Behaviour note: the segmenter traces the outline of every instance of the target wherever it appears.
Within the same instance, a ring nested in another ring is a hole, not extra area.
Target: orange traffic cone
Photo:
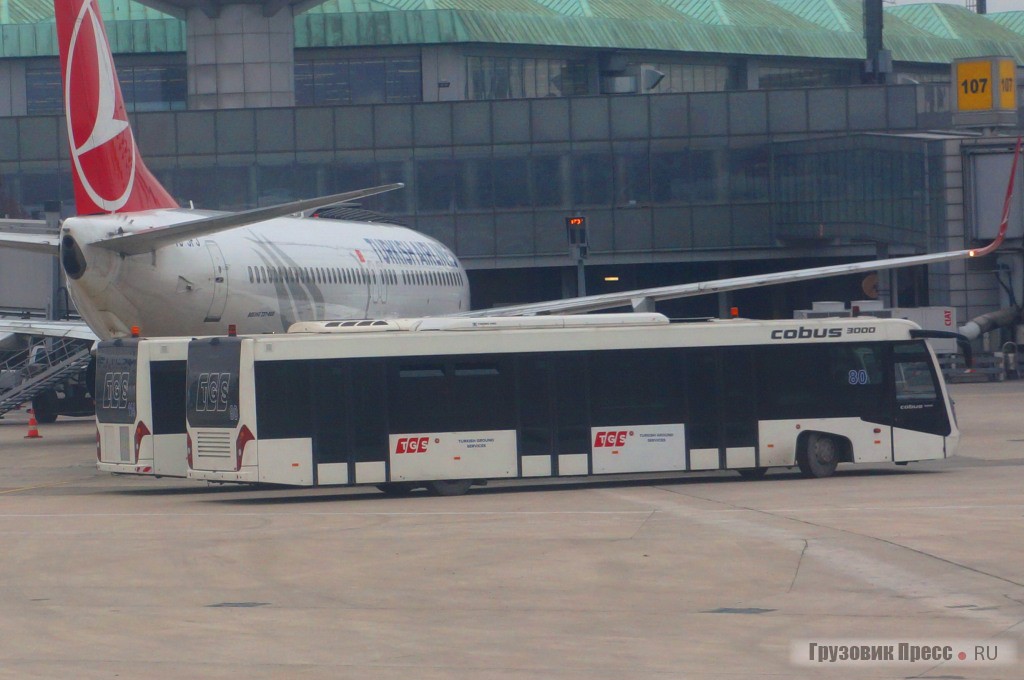
[[[32,409],[27,410],[29,414],[28,433],[24,438],[29,439],[42,438],[42,436],[39,432],[38,428],[38,424]]]

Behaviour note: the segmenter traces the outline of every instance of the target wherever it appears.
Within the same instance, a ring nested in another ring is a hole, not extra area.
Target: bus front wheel
[[[817,433],[809,433],[798,456],[798,466],[804,476],[811,478],[819,478],[831,476],[835,471],[840,460],[840,444],[836,438],[828,435]]]
[[[428,483],[428,487],[433,494],[437,496],[456,496],[465,494],[473,484],[473,480],[436,480]]]
[[[408,496],[414,491],[416,487],[410,483],[394,482],[378,484],[377,486],[378,490],[389,496]]]

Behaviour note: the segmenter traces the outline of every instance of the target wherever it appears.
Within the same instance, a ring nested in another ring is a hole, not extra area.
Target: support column
[[[190,8],[187,13],[188,105],[191,110],[239,108],[254,108],[295,105],[294,82],[294,27],[292,6],[286,4],[271,16],[264,16],[264,6],[257,4],[237,4],[221,7],[213,18],[200,9]]]

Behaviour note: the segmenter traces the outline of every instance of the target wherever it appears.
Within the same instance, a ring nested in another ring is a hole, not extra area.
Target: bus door
[[[758,428],[756,406],[756,381],[752,349],[739,347],[697,349],[688,354],[688,397],[690,417],[686,423],[690,470],[757,467]]]
[[[923,340],[893,345],[895,391],[894,389],[895,409],[893,421],[893,462],[939,458],[945,455],[944,437],[950,434],[951,429],[942,392],[935,371],[933,358]]]
[[[162,357],[150,357],[150,389],[153,436],[153,472],[157,475],[183,477],[187,476],[186,447],[187,431],[185,409],[186,379],[186,359],[164,360],[155,360]],[[169,349],[165,346],[158,349],[156,343],[151,343],[148,348],[153,352]]]
[[[517,443],[522,477],[580,475],[590,474],[590,441],[588,391],[585,387],[586,374],[584,356],[572,353],[524,354],[517,359],[517,397],[519,416]]]
[[[385,482],[388,447],[386,384],[383,360],[374,358],[353,358],[355,359],[314,361],[310,366],[309,383],[312,387],[312,399],[302,404],[312,416],[313,447],[316,479],[318,485]],[[291,374],[281,373],[281,382],[295,383],[294,369]]]

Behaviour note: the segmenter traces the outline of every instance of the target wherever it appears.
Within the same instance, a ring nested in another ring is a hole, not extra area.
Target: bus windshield
[[[186,407],[186,416],[189,424],[195,427],[235,427],[239,419],[238,385],[241,343],[238,338],[214,338],[193,341],[189,344]]]
[[[96,376],[96,384],[98,395],[95,401],[96,417],[99,422],[127,424],[133,423],[137,413],[136,393],[137,371],[137,341],[127,340],[115,340],[101,343],[97,351]]]

